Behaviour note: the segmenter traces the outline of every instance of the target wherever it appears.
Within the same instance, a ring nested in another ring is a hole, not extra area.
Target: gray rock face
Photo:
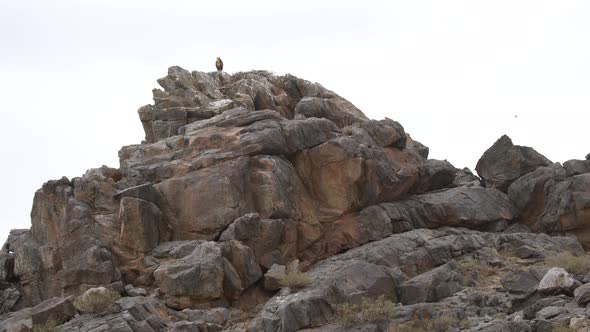
[[[68,298],[53,298],[40,303],[31,310],[31,316],[33,325],[44,325],[49,320],[55,321],[58,325],[71,319],[77,313],[72,302],[72,297]]]
[[[419,275],[405,282],[398,288],[400,296],[400,302],[405,305],[423,302],[436,302],[453,294],[463,288],[461,284],[461,275],[457,268],[456,264],[447,263],[434,269]]]
[[[578,287],[574,290],[574,295],[576,302],[580,305],[584,305],[589,302],[590,302],[590,284],[585,284]]]
[[[506,291],[517,294],[521,294],[528,295],[536,291],[539,285],[539,281],[531,271],[522,270],[518,270],[510,273],[505,276],[501,281],[502,285]]]
[[[167,309],[158,301],[149,297],[128,297],[118,300],[116,306],[119,308],[110,314],[97,316],[91,315],[81,315],[76,317],[65,324],[59,327],[60,331],[67,332],[113,331],[152,332],[161,332],[168,331],[168,318]]]
[[[263,276],[250,248],[236,241],[219,243],[204,241],[179,242],[165,243],[154,250],[161,261],[153,273],[155,282],[167,305],[174,308],[183,309],[198,306],[210,302],[217,302],[222,303],[227,299],[235,299],[241,294],[243,290],[251,286]]]
[[[231,240],[233,241],[226,242],[221,245],[222,253],[225,258],[229,260],[229,261],[235,269],[239,276],[242,286],[244,289],[248,288],[258,281],[263,275],[259,266],[256,262],[253,251],[249,247],[242,244],[238,241]]]
[[[161,292],[167,295],[175,297],[190,297],[205,301],[219,298],[223,296],[223,290],[224,270],[222,265],[223,261],[221,250],[218,246],[211,242],[202,242],[187,256],[182,258],[161,264],[154,272],[155,281]]]
[[[261,219],[259,214],[247,214],[235,220],[220,236],[220,241],[238,240],[252,249],[256,258],[256,262],[265,268],[269,268],[274,264],[285,264],[293,258],[294,258],[297,251],[296,223],[292,220],[272,219]]]
[[[167,240],[170,233],[169,227],[163,219],[162,214],[158,207],[154,204],[150,202],[135,198],[126,197],[121,200],[121,206],[119,212],[119,218],[121,221],[121,236],[120,241],[122,245],[135,249],[141,252],[148,252],[155,248],[159,243]]]
[[[286,267],[282,265],[273,264],[269,270],[265,273],[264,278],[264,288],[270,291],[278,290],[282,288],[281,280],[286,274]]]
[[[588,160],[569,160],[564,163],[563,166],[565,168],[566,172],[566,176],[569,177],[576,175],[587,173],[590,173],[590,161]]]
[[[541,166],[547,166],[551,164],[549,160],[531,148],[522,146],[514,145],[508,136],[503,135],[487,150],[479,160],[476,166],[476,171],[482,179],[487,187],[496,188],[506,193],[509,185],[515,180]]]
[[[429,159],[419,167],[419,180],[414,190],[417,193],[424,193],[430,191],[451,187],[453,184],[459,171],[451,164],[445,160],[443,161],[439,160]]]
[[[573,231],[580,241],[586,246],[590,243],[588,233],[588,218],[590,199],[590,177],[589,173],[567,177],[567,171],[559,165],[553,165],[549,167],[540,167],[536,170],[518,179],[509,187],[508,192],[510,198],[521,212],[521,219],[527,223],[534,231],[555,232]]]

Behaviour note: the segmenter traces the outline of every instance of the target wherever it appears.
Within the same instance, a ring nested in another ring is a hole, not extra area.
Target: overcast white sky
[[[418,0],[396,1],[198,1],[0,0],[0,145],[3,188],[0,192],[0,244],[12,228],[29,228],[33,192],[49,179],[80,176],[89,168],[118,165],[117,152],[121,146],[140,142],[144,135],[136,111],[139,106],[151,103],[151,89],[157,86],[156,79],[165,75],[168,67],[176,64],[191,70],[213,71],[215,57],[222,57],[227,72],[266,68],[280,74],[289,73],[321,84],[353,102],[371,118],[389,117],[400,122],[413,137],[430,147],[431,158],[447,159],[457,167],[473,167],[481,155],[501,134],[508,134],[516,144],[532,146],[553,161],[583,158],[589,152],[590,76],[590,1],[499,1],[422,1]]]

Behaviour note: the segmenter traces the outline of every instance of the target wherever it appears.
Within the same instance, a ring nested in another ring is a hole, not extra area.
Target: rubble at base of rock
[[[0,332],[28,331],[54,323],[59,331],[390,331],[402,325],[426,332],[432,324],[443,324],[448,331],[551,331],[560,327],[589,332],[590,260],[584,251],[590,247],[590,159],[553,163],[531,147],[517,146],[505,135],[484,153],[476,166],[477,176],[468,169],[458,169],[447,161],[428,159],[428,148],[414,139],[394,119],[371,120],[347,100],[320,85],[289,75],[279,76],[261,70],[241,73],[205,73],[172,66],[153,92],[154,103],[137,110],[146,135],[143,143],[123,147],[119,152],[120,168],[93,168],[81,177],[48,181],[34,194],[30,230],[12,230],[0,253]],[[369,306],[379,299],[396,307],[385,316],[356,311],[352,325],[343,323],[343,305]],[[83,297],[87,309],[79,307]]]

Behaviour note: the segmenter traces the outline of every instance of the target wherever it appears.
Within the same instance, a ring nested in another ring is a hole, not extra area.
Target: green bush
[[[576,256],[569,252],[564,252],[549,256],[545,258],[545,265],[548,267],[559,267],[563,268],[569,272],[575,274],[585,274],[589,272],[590,268],[590,257],[587,255]]]
[[[371,322],[376,322],[392,318],[395,312],[395,304],[387,299],[383,295],[377,298],[363,298],[360,305],[346,303],[337,306],[337,322],[344,326],[348,326],[360,323]]]
[[[74,301],[74,305],[79,312],[86,313],[100,313],[104,312],[109,309],[120,296],[118,293],[110,290],[103,291],[97,291],[84,294],[80,296]]]
[[[287,274],[282,278],[281,277],[280,284],[284,287],[288,287],[295,290],[300,289],[305,287],[311,283],[311,279],[305,273],[299,272],[291,272]]]

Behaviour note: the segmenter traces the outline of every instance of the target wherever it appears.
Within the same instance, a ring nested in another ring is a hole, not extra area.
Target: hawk
[[[217,57],[216,62],[216,67],[218,72],[222,72],[223,70],[223,61],[219,58],[221,57]]]

